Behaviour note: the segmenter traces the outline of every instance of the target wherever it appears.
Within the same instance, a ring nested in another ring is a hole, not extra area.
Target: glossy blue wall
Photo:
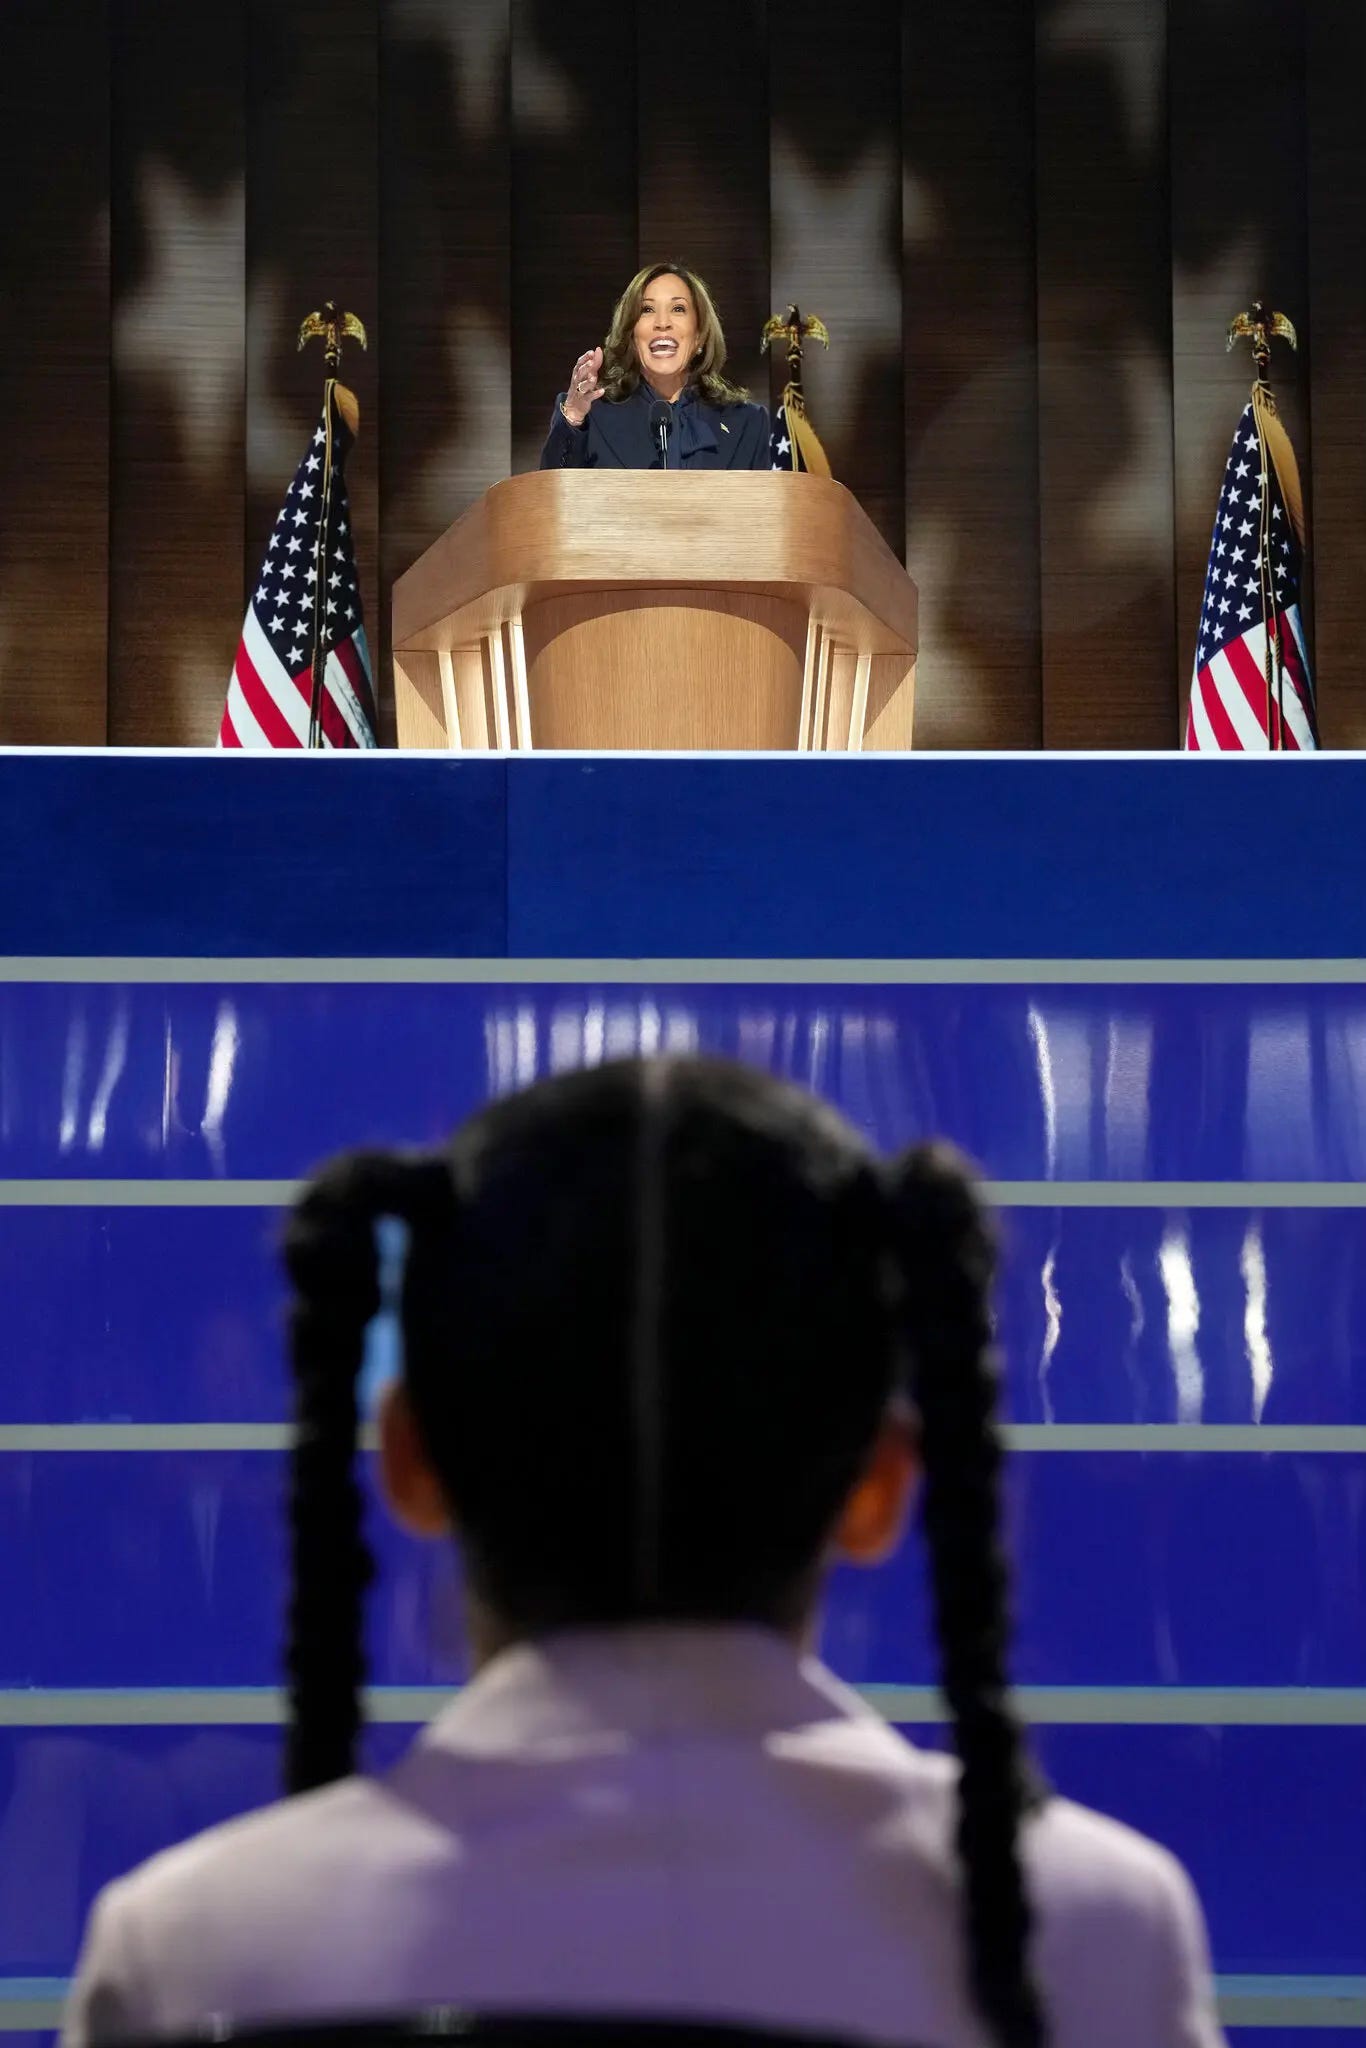
[[[1009,1506],[1019,1563],[1019,1673],[1045,1765],[1062,1788],[1170,1842],[1202,1888],[1230,2019],[1265,2044],[1366,2037],[1366,1002],[1366,763],[1147,760],[240,760],[102,755],[0,757],[0,1560],[0,2022],[17,2038],[48,2024],[94,1888],[167,1840],[272,1795],[277,1781],[283,1386],[274,1237],[291,1184],[329,1150],[368,1139],[434,1139],[479,1100],[549,1070],[649,1047],[722,1049],[816,1085],[887,1147],[940,1131],[979,1157],[1001,1209],[1007,1253],[999,1300],[1014,1454]],[[378,1759],[462,1670],[456,1561],[376,1527],[384,1568],[370,1619]],[[829,1608],[827,1654],[896,1719],[937,1732],[916,1542],[882,1574],[841,1576]]]

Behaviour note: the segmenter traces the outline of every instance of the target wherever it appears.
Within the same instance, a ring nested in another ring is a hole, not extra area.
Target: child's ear
[[[423,1538],[438,1538],[454,1533],[453,1517],[420,1436],[403,1380],[395,1380],[384,1389],[379,1403],[378,1422],[381,1479],[385,1499],[396,1521],[410,1533]]]
[[[833,1532],[833,1549],[839,1559],[861,1565],[881,1564],[895,1552],[902,1539],[921,1472],[918,1435],[912,1418],[903,1411],[889,1411],[882,1423],[862,1471],[843,1506]]]

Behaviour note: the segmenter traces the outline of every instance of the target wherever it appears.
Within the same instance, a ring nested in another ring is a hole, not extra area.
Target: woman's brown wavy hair
[[[691,292],[698,321],[698,345],[690,368],[689,385],[706,401],[718,407],[745,401],[749,392],[733,384],[722,375],[726,357],[725,337],[712,297],[703,279],[687,267],[676,262],[662,262],[641,269],[628,285],[617,302],[603,347],[604,355],[600,376],[606,400],[616,403],[633,395],[642,380],[633,334],[648,284],[665,275],[677,275]]]

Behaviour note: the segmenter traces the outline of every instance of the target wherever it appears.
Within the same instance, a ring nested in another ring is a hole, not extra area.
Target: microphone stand
[[[650,425],[658,446],[660,469],[667,469],[667,451],[669,436],[672,429],[672,409],[666,400],[658,399],[651,406]]]

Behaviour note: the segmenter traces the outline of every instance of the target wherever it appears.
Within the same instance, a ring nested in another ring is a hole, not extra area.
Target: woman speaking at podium
[[[722,376],[726,353],[723,331],[710,294],[699,276],[683,267],[659,264],[641,270],[618,299],[605,345],[581,354],[559,399],[540,461],[541,468],[571,467],[766,470],[771,466],[768,410]]]

